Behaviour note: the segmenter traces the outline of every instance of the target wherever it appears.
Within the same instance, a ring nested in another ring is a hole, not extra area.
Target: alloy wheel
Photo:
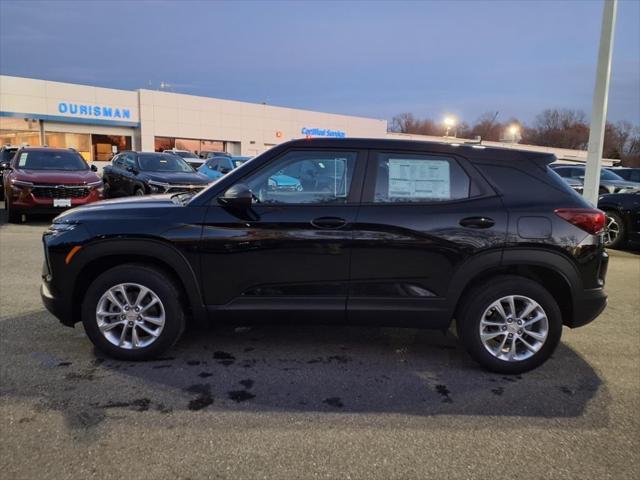
[[[604,240],[605,242],[605,246],[608,246],[612,244],[616,241],[620,234],[620,226],[614,217],[607,215],[606,217],[607,221]]]
[[[544,344],[547,338],[549,330],[549,321],[543,308],[534,300],[526,296],[510,295],[501,298],[492,303],[485,311],[482,316],[479,327],[480,338],[486,350],[495,357],[503,361],[516,362],[526,360],[538,352]]]
[[[113,286],[104,293],[98,302],[96,309],[96,320],[100,332],[110,343],[124,349],[137,349],[149,346],[160,336],[165,324],[165,309],[158,295],[150,289],[142,285],[134,283],[124,283]]]

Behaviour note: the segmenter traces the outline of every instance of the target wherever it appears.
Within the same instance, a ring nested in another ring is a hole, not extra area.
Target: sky
[[[602,0],[365,2],[311,1],[108,1],[0,0],[0,74],[126,89],[159,88],[163,82],[169,91],[290,107],[386,119],[404,111],[438,120],[449,113],[470,123],[486,111],[499,111],[498,121],[514,117],[530,123],[544,108],[580,109],[590,115],[602,15]],[[608,120],[626,120],[640,126],[640,0],[619,0],[613,59]]]

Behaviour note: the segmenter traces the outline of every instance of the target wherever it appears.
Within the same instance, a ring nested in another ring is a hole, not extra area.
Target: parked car
[[[204,151],[200,152],[200,154],[201,158],[206,159],[207,159],[215,157],[226,157],[231,158],[232,156],[230,153],[222,151]]]
[[[198,172],[203,174],[212,180],[216,180],[233,170],[236,166],[231,157],[221,157],[211,157],[204,161],[203,165],[198,168]]]
[[[626,193],[640,191],[640,183],[632,182],[626,180],[609,170],[605,169],[601,169],[600,182],[600,186],[599,190],[600,194],[615,193]],[[575,165],[557,164],[551,167],[562,177],[575,179],[584,182],[585,170],[585,166]]]
[[[618,167],[608,168],[608,170],[614,173],[625,180],[633,182],[640,183],[640,168]]]
[[[104,167],[103,172],[103,179],[109,197],[136,195],[171,193],[194,191],[199,191],[208,185],[209,179],[204,175],[197,172],[185,161],[180,157],[172,153],[140,152],[127,151],[120,153],[114,157],[111,164]]]
[[[446,331],[454,318],[459,338],[474,359],[492,371],[517,374],[539,366],[553,353],[560,339],[563,325],[573,328],[592,322],[606,306],[604,287],[608,258],[603,245],[604,213],[591,207],[547,166],[556,158],[548,154],[486,147],[378,139],[306,139],[280,144],[220,179],[198,195],[171,195],[101,202],[99,208],[88,206],[59,215],[44,235],[46,263],[41,291],[45,306],[69,327],[81,321],[97,348],[118,359],[139,360],[159,356],[178,340],[187,323],[284,321],[428,328]],[[299,172],[303,191],[269,189],[269,180],[280,172]],[[334,182],[327,188],[323,179],[305,185],[310,164]]]
[[[0,148],[0,196],[4,197],[4,185],[3,176],[4,170],[8,168],[11,160],[19,147],[10,145],[5,145]]]
[[[97,168],[93,165],[89,166],[80,154],[72,150],[41,147],[24,147],[18,149],[4,172],[4,200],[9,222],[18,223],[24,214],[59,213],[65,209],[94,202],[103,199],[103,182],[97,174]]]
[[[562,177],[565,182],[574,190],[579,193],[582,194],[584,189],[583,182],[574,178]]]
[[[640,193],[605,194],[599,198],[598,207],[606,213],[607,219],[605,235],[605,245],[610,248],[618,248],[624,246],[627,242],[632,243],[636,243],[640,242]]]
[[[164,153],[168,153],[177,155],[185,160],[189,165],[195,169],[198,169],[205,161],[192,152],[187,150],[170,149],[172,150],[164,150],[163,154]]]

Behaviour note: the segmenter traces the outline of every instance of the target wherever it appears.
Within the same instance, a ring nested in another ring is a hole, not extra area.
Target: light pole
[[[607,111],[608,97],[615,26],[617,5],[617,0],[605,0],[604,5],[596,77],[591,116],[591,120],[583,195],[585,199],[595,206],[598,202],[599,186]]]
[[[451,116],[446,116],[443,121],[444,124],[446,128],[445,136],[448,137],[450,132],[451,128],[455,127],[456,123],[457,123],[455,117]],[[454,138],[456,135],[456,133],[454,129]]]

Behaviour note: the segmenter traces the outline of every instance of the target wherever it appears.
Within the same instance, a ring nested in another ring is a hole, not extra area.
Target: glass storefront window
[[[0,145],[13,145],[18,146],[23,145],[40,146],[40,141],[39,124],[37,120],[18,118],[12,118],[0,117]]]
[[[120,151],[127,150],[131,150],[131,136],[106,135],[96,134],[92,134],[91,136],[93,156],[93,161],[110,161],[114,154]]]
[[[89,134],[62,133],[50,132],[45,132],[45,142],[49,147],[58,148],[72,148],[82,155],[85,160],[91,161],[91,139]]]
[[[187,150],[197,154],[204,151],[225,151],[225,141],[212,140],[192,139],[165,137],[155,137],[154,147],[156,152],[161,152],[165,150],[169,150],[174,148],[180,150]]]

